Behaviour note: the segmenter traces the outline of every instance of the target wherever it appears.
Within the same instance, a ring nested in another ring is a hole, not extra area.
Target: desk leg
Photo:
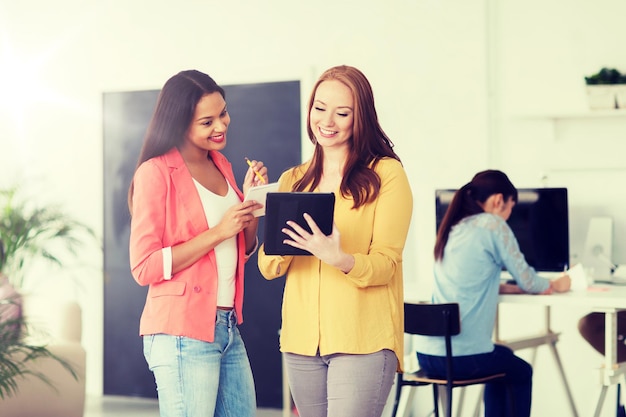
[[[596,407],[594,414],[594,417],[599,417],[601,412],[602,408],[606,395],[608,387],[607,385],[603,385],[601,391]]]
[[[484,396],[484,391],[485,387],[484,384],[480,386],[480,390],[477,401],[474,411],[473,417],[479,417],[482,409]]]
[[[551,343],[550,348],[553,355],[555,361],[558,367],[566,393],[568,397],[569,402],[572,413],[573,416],[578,417],[578,413],[574,401],[573,396],[570,389],[559,354],[555,343]]]
[[[602,386],[594,414],[594,417],[599,417],[606,397],[608,387],[616,382],[614,379],[614,372],[617,362],[617,352],[616,348],[617,338],[617,310],[614,309],[610,310],[604,311],[605,317],[605,345],[604,366],[602,372]]]
[[[617,310],[605,311],[605,345],[604,366],[604,370],[612,373],[617,363]],[[611,384],[610,378],[605,377],[603,383],[606,384]]]
[[[536,356],[536,347],[543,345],[549,345],[551,351],[559,371],[568,399],[571,410],[574,417],[578,417],[578,413],[573,398],[556,345],[558,338],[558,334],[551,331],[551,315],[550,306],[544,306],[544,334],[536,337],[524,338],[514,341],[503,341],[497,340],[515,350],[530,348],[534,348],[531,364],[534,364]],[[498,328],[498,318],[496,315],[496,331]],[[499,336],[498,331],[495,335]]]
[[[578,414],[570,388],[564,370],[556,345],[557,339],[553,339],[549,345],[560,374],[568,399],[572,413],[573,417],[578,417]],[[547,333],[552,333],[551,326],[551,311],[549,306],[546,306],[544,313],[545,327]],[[536,356],[536,348],[534,354]]]
[[[459,395],[458,394],[457,408],[456,406],[457,411],[456,415],[457,417],[461,417],[461,412],[463,408],[463,404],[465,399],[466,389],[466,387],[460,387],[459,389],[458,387]]]
[[[414,393],[418,387],[406,386],[402,388],[406,391],[405,395],[401,395],[396,413],[396,416],[404,417],[408,417],[411,413],[411,409],[413,404]]]

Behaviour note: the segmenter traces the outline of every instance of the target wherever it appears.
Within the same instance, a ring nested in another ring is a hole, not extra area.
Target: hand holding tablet
[[[310,232],[310,229],[303,216],[307,212],[325,235],[331,235],[333,226],[335,197],[333,193],[299,192],[273,192],[267,194],[265,227],[264,234],[264,252],[269,255],[311,255],[310,252],[282,243],[287,237],[281,230],[286,227],[289,220],[296,222],[302,228]]]

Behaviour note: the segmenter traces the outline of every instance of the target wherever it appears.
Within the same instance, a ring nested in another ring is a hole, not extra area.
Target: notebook
[[[266,196],[264,239],[264,249],[267,255],[312,255],[308,252],[283,243],[283,240],[290,238],[280,230],[289,226],[285,223],[291,219],[306,230],[311,231],[303,217],[304,212],[310,214],[322,232],[327,236],[332,233],[335,198],[334,193],[292,192],[270,192]]]
[[[266,195],[270,192],[274,192],[278,191],[278,182],[277,182],[251,187],[248,191],[243,201],[254,200],[264,205],[263,207],[252,212],[255,217],[264,216],[265,214]]]

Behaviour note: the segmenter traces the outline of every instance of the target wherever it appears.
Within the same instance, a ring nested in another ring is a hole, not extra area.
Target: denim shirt
[[[461,322],[461,334],[452,338],[453,352],[455,356],[470,355],[491,352],[493,348],[492,336],[497,308],[502,268],[506,269],[524,291],[531,293],[541,293],[549,288],[549,280],[539,276],[533,268],[529,266],[519,248],[518,242],[506,221],[500,217],[489,213],[482,213],[464,218],[451,229],[442,260],[434,264],[434,284],[432,301],[436,303],[458,302],[460,306]],[[427,337],[416,337],[417,352],[440,356],[446,355],[443,338]]]

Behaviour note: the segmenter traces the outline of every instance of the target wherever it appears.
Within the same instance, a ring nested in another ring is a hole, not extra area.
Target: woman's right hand
[[[570,290],[571,286],[571,278],[566,274],[565,274],[561,276],[560,277],[550,281],[550,288],[552,291],[561,293],[562,292],[566,292]]]
[[[263,207],[263,205],[253,200],[249,200],[235,205],[228,209],[219,223],[214,227],[222,233],[224,240],[236,235],[249,225],[254,221],[259,221],[253,216],[252,212]]]

